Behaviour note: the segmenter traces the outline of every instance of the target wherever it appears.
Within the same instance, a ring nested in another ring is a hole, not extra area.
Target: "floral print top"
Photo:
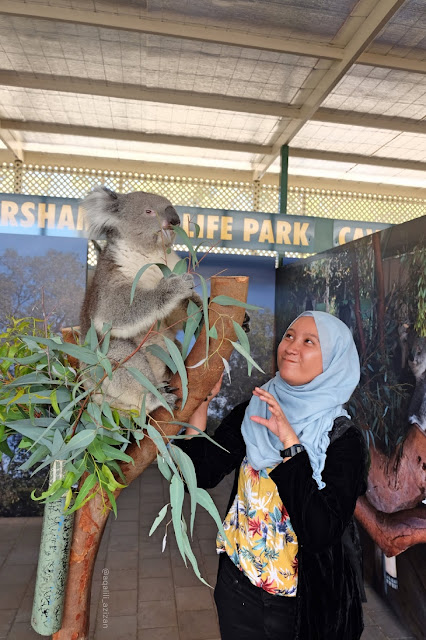
[[[244,573],[253,584],[274,595],[295,596],[297,591],[298,543],[287,512],[280,498],[275,484],[268,474],[274,467],[258,471],[252,468],[245,457],[240,468],[237,493],[223,524],[228,541],[218,532],[216,543],[218,553],[226,552],[235,565]]]

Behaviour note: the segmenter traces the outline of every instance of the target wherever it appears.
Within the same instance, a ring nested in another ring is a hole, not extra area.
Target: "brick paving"
[[[202,584],[196,577],[191,568],[185,568],[172,534],[168,536],[166,550],[161,552],[164,524],[149,538],[149,529],[160,508],[168,501],[168,486],[154,464],[120,496],[118,503],[118,519],[110,518],[107,524],[95,567],[92,590],[89,640],[220,640],[212,589]],[[42,518],[1,518],[0,523],[0,639],[15,640],[34,640],[41,637],[33,631],[30,622]],[[373,590],[367,586],[368,601],[364,607],[366,627],[361,640],[407,640],[415,637],[405,630],[387,606]],[[193,549],[202,575],[213,587],[216,580],[217,558],[214,545],[216,529],[213,521],[205,511],[199,508],[194,529]],[[224,511],[231,488],[231,480],[229,476],[211,493],[220,511]],[[105,568],[108,572],[108,627],[104,628],[102,622],[102,581]]]

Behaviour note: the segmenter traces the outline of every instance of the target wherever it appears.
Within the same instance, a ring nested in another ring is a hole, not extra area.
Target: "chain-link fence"
[[[119,192],[129,192],[137,190],[151,191],[165,196],[176,205],[246,211],[279,212],[279,190],[277,186],[253,182],[245,182],[174,176],[84,168],[22,164],[18,162],[0,165],[0,191],[33,195],[82,198],[96,185],[101,184]],[[289,187],[287,214],[394,224],[401,223],[426,214],[426,200],[417,198],[348,192],[298,187]]]

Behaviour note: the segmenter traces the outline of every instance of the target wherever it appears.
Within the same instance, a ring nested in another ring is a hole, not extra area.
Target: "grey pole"
[[[74,514],[64,515],[65,496],[59,499],[45,504],[36,582],[31,621],[33,629],[42,636],[50,636],[61,628],[64,600],[73,527]],[[49,485],[53,484],[56,480],[64,477],[65,460],[57,460],[52,463],[50,468]]]

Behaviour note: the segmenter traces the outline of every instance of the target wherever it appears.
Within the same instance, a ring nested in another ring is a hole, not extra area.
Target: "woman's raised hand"
[[[288,421],[281,407],[275,397],[264,389],[256,387],[253,392],[259,399],[267,403],[269,411],[271,415],[269,419],[262,418],[258,416],[251,416],[251,420],[266,427],[279,438],[283,444],[283,448],[287,448],[295,444],[299,443],[299,439]]]

